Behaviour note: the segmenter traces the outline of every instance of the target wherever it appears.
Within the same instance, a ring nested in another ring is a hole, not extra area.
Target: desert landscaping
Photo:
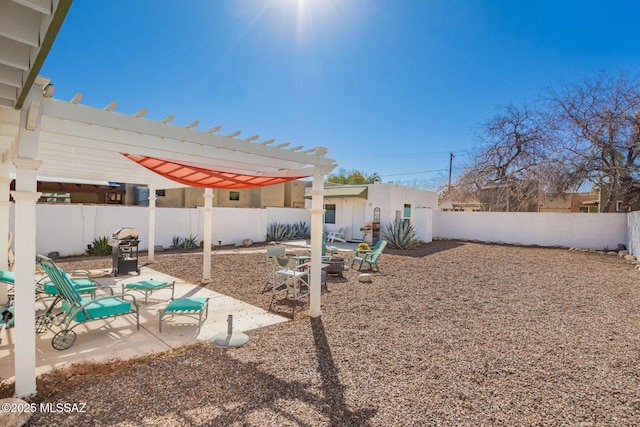
[[[357,271],[347,270],[344,278],[330,277],[322,298],[322,317],[313,319],[306,314],[307,306],[299,306],[292,321],[248,332],[250,343],[238,349],[220,350],[207,342],[133,360],[78,364],[39,377],[38,394],[32,401],[87,402],[86,414],[34,414],[28,425],[95,426],[256,425],[356,426],[425,425],[636,425],[640,422],[640,276],[628,260],[615,256],[553,248],[523,247],[444,240],[425,244],[414,250],[386,250],[371,283],[359,283]],[[270,292],[262,293],[266,275],[265,253],[213,254],[211,289],[266,309],[272,300]],[[200,281],[202,253],[159,254],[152,268],[196,284]],[[58,261],[66,269],[109,267],[110,259]],[[293,309],[289,301],[278,298],[270,309],[290,318]],[[10,397],[13,391],[11,383],[2,383],[0,397]]]

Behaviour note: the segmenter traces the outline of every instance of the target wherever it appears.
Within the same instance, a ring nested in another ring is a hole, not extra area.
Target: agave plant
[[[172,243],[170,247],[172,249],[180,249],[182,245],[182,238],[178,236],[173,236],[172,241]]]
[[[311,235],[311,230],[310,225],[303,221],[299,221],[301,222],[297,223],[298,233],[297,232],[296,238],[309,238]]]
[[[98,238],[94,239],[91,246],[86,250],[86,254],[91,256],[102,255],[110,255],[112,252],[112,247],[108,243],[108,238],[105,236]]]
[[[266,239],[269,241],[280,241],[287,240],[286,238],[288,234],[287,226],[285,224],[277,223],[272,223],[268,226]]]
[[[189,237],[182,239],[182,242],[181,249],[194,249],[198,247],[198,243],[197,236],[190,235]]]
[[[310,227],[306,222],[303,221],[291,224],[275,223],[269,224],[266,237],[267,241],[283,241],[304,238],[308,238],[310,235]]]
[[[387,225],[383,231],[383,238],[388,241],[389,245],[398,249],[407,249],[415,246],[421,242],[416,237],[416,232],[412,223],[407,220],[400,220],[396,219],[395,221]]]
[[[189,237],[183,238],[175,235],[172,239],[172,243],[170,247],[172,249],[194,249],[198,247],[198,243],[197,236],[190,235]]]

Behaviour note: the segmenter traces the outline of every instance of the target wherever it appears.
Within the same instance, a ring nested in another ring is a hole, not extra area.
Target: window
[[[403,218],[404,222],[410,222],[411,218],[411,204],[404,204],[403,214]]]
[[[43,203],[70,203],[70,193],[64,192],[42,192],[41,196],[38,202]]]
[[[335,224],[336,214],[336,205],[334,204],[326,204],[325,207],[324,223],[327,224]]]
[[[241,194],[237,191],[230,191],[229,194],[229,200],[232,201],[239,201],[240,195]]]
[[[621,205],[623,205],[623,201],[619,201],[621,200],[617,201],[616,202],[616,211],[618,212],[622,211],[623,206]]]
[[[166,195],[166,190],[162,189],[164,190],[157,190],[155,191],[156,195],[156,197],[165,197]]]
[[[578,210],[579,213],[598,213],[598,207],[596,206],[591,206],[589,207],[579,207]]]

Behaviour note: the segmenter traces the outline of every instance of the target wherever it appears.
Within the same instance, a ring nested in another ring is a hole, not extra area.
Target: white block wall
[[[110,237],[113,232],[123,227],[138,228],[140,236],[140,250],[148,250],[149,218],[148,208],[139,206],[38,204],[36,208],[37,232],[36,253],[45,254],[55,251],[59,252],[62,256],[81,255],[95,239],[105,236]],[[310,224],[310,212],[304,209],[288,208],[272,208],[264,209],[215,207],[213,212],[212,243],[218,245],[220,240],[223,245],[238,244],[248,238],[256,242],[265,242],[267,225],[272,222],[289,223],[304,221]],[[200,208],[156,208],[155,244],[168,248],[171,244],[174,236],[184,238],[196,235],[198,241],[202,240],[204,209]],[[15,218],[13,204],[10,208],[10,231],[15,232]]]
[[[627,214],[621,213],[588,214],[564,213],[517,213],[495,212],[450,212],[436,211],[434,237],[455,239],[476,240],[487,242],[500,242],[513,244],[575,247],[593,249],[616,249],[619,243],[627,244]]]

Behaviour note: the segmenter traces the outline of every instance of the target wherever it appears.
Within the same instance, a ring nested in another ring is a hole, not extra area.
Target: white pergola
[[[48,79],[35,76],[70,5],[71,0],[0,0],[0,95],[8,80],[12,82],[5,98],[0,97],[0,236],[8,236],[10,193],[15,203],[15,251],[16,255],[15,336],[16,396],[26,396],[36,392],[36,367],[35,296],[33,290],[36,249],[36,203],[40,195],[37,191],[37,178],[57,179],[99,180],[145,184],[150,187],[149,214],[149,261],[154,259],[155,213],[155,189],[175,188],[186,186],[146,169],[123,155],[146,156],[203,169],[256,177],[313,177],[311,217],[311,271],[310,316],[321,316],[321,252],[324,178],[337,164],[325,156],[327,149],[319,146],[306,150],[299,146],[289,148],[289,143],[275,144],[275,140],[257,141],[259,136],[241,137],[238,131],[225,135],[219,133],[220,125],[206,131],[195,129],[198,121],[182,126],[172,125],[173,115],[159,122],[145,119],[146,108],[133,115],[117,114],[115,101],[101,109],[80,105],[81,94],[76,94],[71,101],[52,99],[53,89]],[[204,249],[203,281],[210,281],[212,204],[213,193],[211,188],[205,188]],[[14,49],[15,59],[2,48],[7,42],[11,46],[27,39],[32,41],[28,49]],[[0,269],[7,269],[7,241],[0,237]],[[21,59],[24,53],[30,58],[42,57],[40,61],[27,61],[27,69],[6,66]],[[15,191],[9,191],[11,173],[16,173]],[[5,11],[11,12],[13,19],[6,18]],[[11,79],[17,70],[20,75],[18,79]],[[6,300],[6,290],[0,296]]]

